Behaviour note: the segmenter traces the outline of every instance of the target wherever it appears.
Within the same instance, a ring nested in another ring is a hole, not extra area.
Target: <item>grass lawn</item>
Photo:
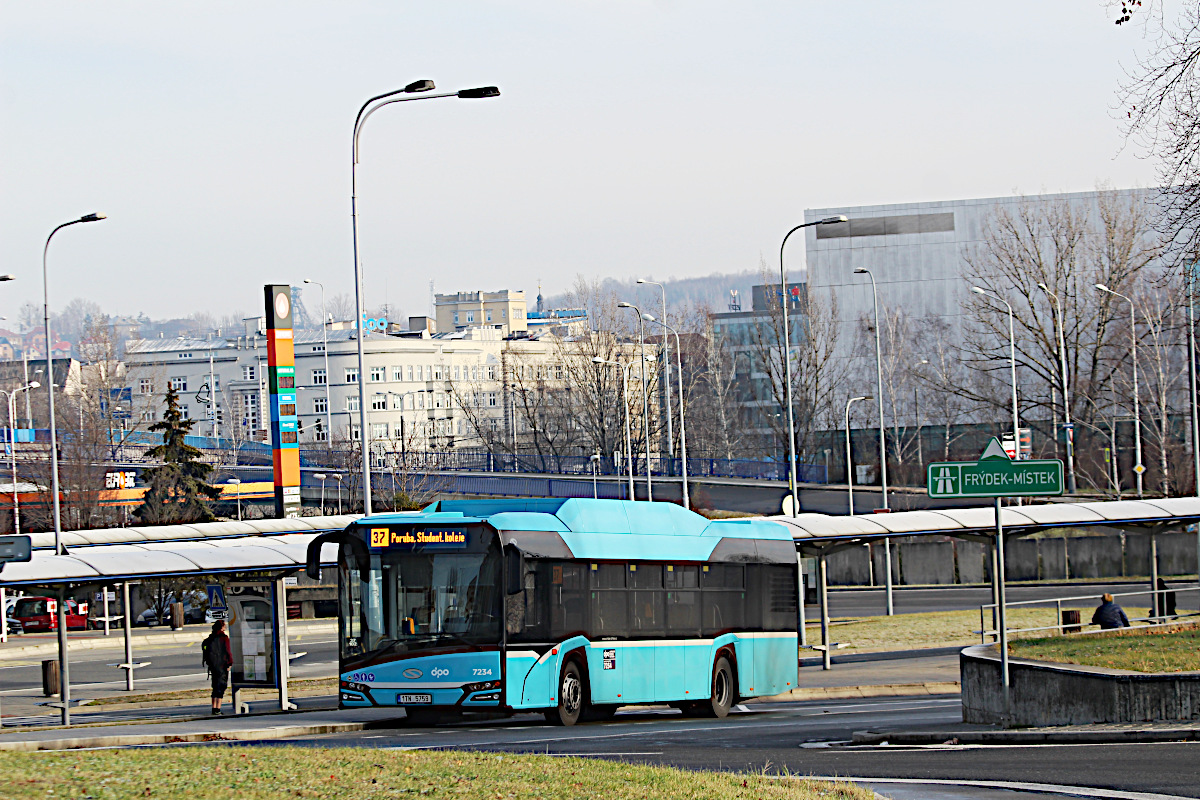
[[[979,634],[972,632],[980,629],[980,616],[977,610],[937,612],[873,617],[850,620],[833,620],[830,630],[831,641],[842,644],[845,650],[870,651],[898,650],[942,646],[977,644],[981,642]],[[1051,606],[1036,608],[1009,608],[1008,613],[1008,625],[1009,629],[1055,625],[1056,608]],[[820,643],[820,626],[807,619],[806,629],[810,643]],[[1147,609],[1130,608],[1125,610],[1130,617],[1145,616]],[[1094,608],[1081,609],[1081,618],[1085,621],[1090,620]],[[1032,633],[1015,636],[1039,636],[1044,634]],[[991,627],[990,615],[986,621],[987,627]]]
[[[1200,627],[1190,625],[1179,627],[1105,634],[1092,634],[1024,640],[1010,644],[1010,653],[1015,657],[1037,660],[1145,672],[1175,672],[1200,670]]]
[[[751,774],[697,772],[586,759],[451,752],[358,749],[191,747],[187,748],[38,753],[0,753],[5,799],[86,798],[101,800],[148,797],[217,800],[273,800],[277,798],[342,798],[360,800],[406,796],[454,797],[475,800],[602,797],[606,800],[638,800],[652,798],[832,800],[872,800],[874,793],[851,784],[773,779]]]

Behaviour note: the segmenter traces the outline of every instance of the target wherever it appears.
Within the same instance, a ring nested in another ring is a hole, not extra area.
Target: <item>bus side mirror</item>
[[[511,595],[518,594],[524,590],[524,577],[525,569],[523,553],[517,548],[509,545],[505,550],[505,576],[506,594]]]

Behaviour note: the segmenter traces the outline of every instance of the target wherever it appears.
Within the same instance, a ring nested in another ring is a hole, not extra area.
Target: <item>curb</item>
[[[140,710],[166,708],[181,708],[204,705],[205,697],[168,700],[120,703],[92,703],[87,706],[88,710],[107,711]],[[288,694],[289,698],[300,698],[327,697],[336,702],[338,694],[319,689],[301,690],[289,690]],[[247,702],[257,702],[276,699],[278,695],[271,690],[246,690],[248,691],[263,691],[262,695],[254,695],[243,698]]]
[[[146,635],[133,637],[133,645],[135,652],[140,648],[163,644],[196,643],[207,637],[210,631],[205,627],[201,630],[197,630]],[[57,642],[44,642],[37,644],[13,647],[0,647],[0,661],[30,658],[48,653],[56,654],[58,650]],[[84,651],[124,648],[124,638],[119,633],[108,637],[98,637],[68,641],[68,653]],[[289,630],[289,634],[294,630],[296,634],[337,633],[336,621],[331,624],[317,624],[298,626]]]
[[[895,731],[891,732],[857,731],[852,734],[852,743],[856,745],[878,745],[886,743],[891,745],[994,744],[1087,744],[1200,740],[1200,727],[1180,727],[1178,728],[1129,730],[1078,730],[1050,731],[1045,730],[917,731]]]
[[[830,699],[845,699],[896,696],[920,696],[954,694],[960,694],[960,683],[953,681],[906,684],[890,684],[841,687],[823,687],[799,688],[776,696],[755,698],[744,702],[748,703]]]
[[[240,741],[362,731],[372,723],[329,723],[306,725],[287,725],[264,728],[222,731],[218,730],[190,733],[132,734],[83,737],[64,739],[13,741],[0,741],[0,751],[32,752],[38,751],[162,744],[224,741]]]

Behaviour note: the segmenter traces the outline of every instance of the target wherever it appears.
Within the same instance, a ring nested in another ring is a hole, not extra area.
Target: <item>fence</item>
[[[1060,635],[1161,627],[1185,622],[1200,616],[1200,612],[1190,613],[1176,613],[1177,595],[1200,591],[1200,587],[1170,587],[1165,589],[1145,590],[1110,594],[1115,599],[1124,597],[1147,596],[1151,598],[1150,616],[1130,618],[1130,627],[1085,631],[1084,628],[1098,628],[1094,624],[1082,621],[1064,621],[1063,603],[1077,601],[1094,604],[1097,598],[1095,594],[1070,596],[1022,601],[1010,601],[1005,603],[1005,609],[1011,609],[1017,606],[1043,606],[1054,603],[1056,621],[1054,625],[1018,628],[1006,627],[1007,634],[1052,631]],[[976,631],[981,637],[981,643],[987,644],[989,636],[994,641],[998,640],[1000,631],[995,628],[989,629],[985,617],[988,610],[992,610],[994,625],[996,604],[981,604],[980,609],[980,630]]]

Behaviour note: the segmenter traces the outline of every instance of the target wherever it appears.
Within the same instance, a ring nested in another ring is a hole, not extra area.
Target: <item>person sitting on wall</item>
[[[1129,620],[1121,607],[1115,603],[1113,596],[1106,592],[1101,598],[1102,603],[1094,612],[1091,623],[1098,626],[1102,629],[1114,629],[1130,626]]]

